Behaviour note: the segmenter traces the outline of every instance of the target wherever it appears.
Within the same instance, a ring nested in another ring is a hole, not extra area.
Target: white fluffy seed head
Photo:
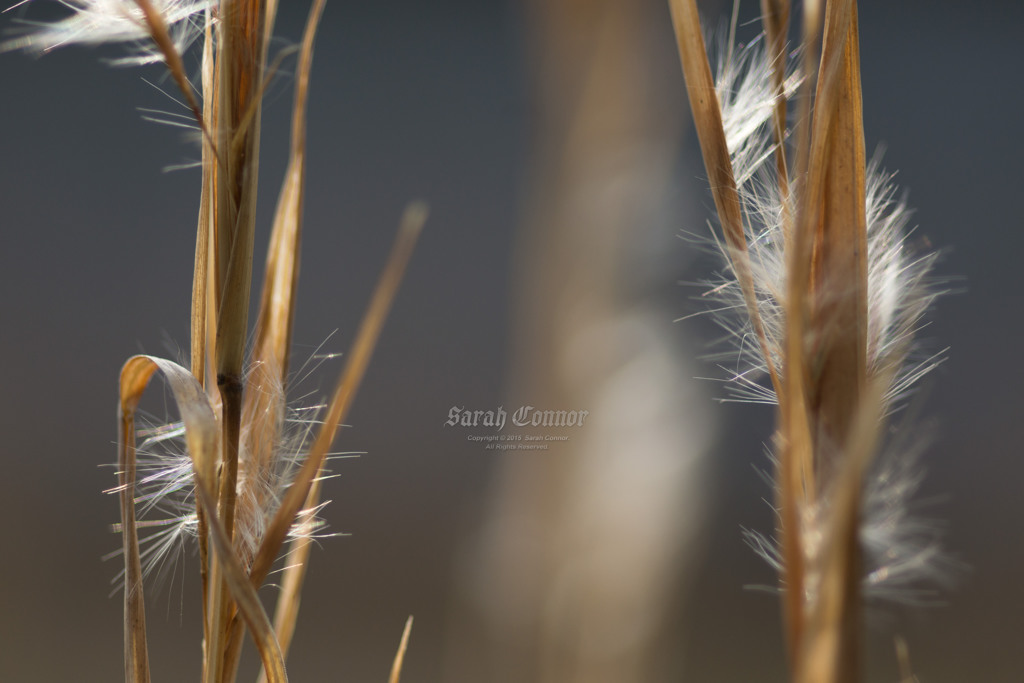
[[[116,64],[137,65],[159,62],[163,57],[153,44],[142,11],[134,0],[59,0],[72,14],[50,24],[24,20],[26,29],[22,34],[0,43],[0,51],[21,50],[41,54],[63,46],[77,44],[94,46],[111,43],[125,44],[130,54],[112,62]],[[207,9],[216,4],[216,0],[151,0],[151,4],[162,17],[178,52],[183,53],[201,33],[202,25],[200,17]],[[28,0],[14,7],[26,4]]]
[[[912,384],[942,361],[943,353],[915,361],[914,336],[920,326],[924,315],[941,293],[936,289],[931,273],[938,257],[936,252],[917,253],[909,244],[909,220],[912,213],[904,198],[897,199],[893,175],[882,172],[877,155],[868,166],[866,178],[866,205],[868,252],[868,343],[867,356],[870,374],[880,375],[887,370],[894,369],[892,382],[885,395],[886,406],[891,409],[906,395]]]
[[[892,443],[879,457],[871,477],[867,478],[862,499],[861,545],[864,553],[863,591],[868,597],[911,604],[926,604],[935,600],[935,587],[946,584],[957,571],[957,564],[945,554],[941,541],[942,531],[937,522],[916,513],[912,502],[923,479],[923,470],[917,460],[924,448],[920,440],[902,447]]]
[[[235,523],[233,537],[236,551],[244,567],[250,564],[263,540],[266,529],[276,513],[300,466],[313,429],[317,425],[322,405],[291,407],[285,405],[283,388],[275,370],[258,365],[250,368],[246,375],[246,391],[256,398],[246,405],[240,441]],[[192,461],[186,449],[182,422],[144,427],[138,431],[136,498],[141,559],[145,576],[154,577],[158,583],[196,538],[198,530]],[[321,538],[329,535],[319,514],[325,505],[325,501],[313,509],[300,511],[289,532],[289,538]],[[121,581],[122,571],[114,581]]]
[[[795,207],[781,194],[771,161],[775,148],[771,122],[777,98],[771,85],[772,65],[758,39],[719,59],[716,88],[741,205],[758,312],[763,323],[773,366],[783,368],[781,348],[785,333],[784,294],[787,286],[784,216],[796,216]],[[868,372],[877,376],[894,368],[892,384],[885,395],[887,410],[898,403],[913,383],[941,361],[941,355],[914,360],[913,336],[938,293],[930,280],[936,253],[916,253],[908,243],[910,211],[892,183],[893,176],[881,170],[877,158],[867,168],[865,201],[868,249]],[[724,262],[722,274],[709,282],[708,300],[712,300],[717,319],[733,344],[731,351],[718,357],[730,361],[726,367],[731,376],[730,396],[739,401],[776,403],[774,391],[764,383],[768,365],[753,332],[743,296],[733,271],[726,245],[715,240]],[[784,87],[788,98],[800,83],[800,75],[790,69]],[[799,192],[799,178],[790,190]]]
[[[923,470],[918,461],[925,444],[910,437],[889,443],[878,456],[863,484],[859,532],[862,570],[861,583],[862,594],[869,601],[918,605],[935,604],[939,588],[948,585],[961,570],[961,565],[946,554],[942,546],[942,529],[938,522],[922,515],[913,501],[923,480]],[[804,588],[808,605],[814,603],[821,582],[825,536],[832,510],[833,494],[825,490],[816,505],[804,508],[800,521],[801,547],[804,557]],[[783,554],[779,539],[756,530],[744,529],[744,542],[780,576],[782,589],[786,586]]]
[[[723,127],[737,185],[744,186],[775,150],[772,136],[767,124],[771,121],[777,101],[772,79],[773,63],[766,57],[761,36],[749,43],[719,56],[716,70],[715,87],[721,110]],[[790,69],[783,85],[785,97],[790,97],[795,93],[801,79],[796,70]]]
[[[784,374],[782,347],[786,326],[787,257],[784,218],[798,213],[779,190],[773,159],[775,141],[771,126],[776,99],[771,83],[772,66],[757,40],[719,60],[716,87],[741,207],[758,312],[762,321],[772,364]],[[941,362],[942,354],[915,359],[914,334],[938,294],[930,276],[937,254],[916,252],[908,243],[910,210],[876,159],[866,168],[867,282],[868,325],[866,354],[869,375],[893,377],[884,397],[886,414],[892,412],[917,379]],[[942,578],[949,563],[940,551],[937,527],[912,514],[910,501],[922,480],[916,457],[921,444],[886,444],[863,484],[860,537],[864,555],[864,592],[866,596],[920,602],[929,594],[915,587],[923,580]],[[767,361],[754,333],[742,291],[736,279],[726,245],[715,239],[723,263],[721,273],[709,282],[708,299],[717,322],[723,327],[731,348],[716,357],[730,376],[729,392],[732,400],[775,404],[778,400],[767,380]],[[814,593],[830,511],[829,472],[823,472],[819,505],[803,510],[801,537],[807,568],[805,590]],[[748,544],[781,574],[784,570],[781,551],[774,539],[753,530],[744,533]],[[788,97],[800,81],[791,71],[785,83]],[[800,192],[800,178],[791,180],[790,198]],[[823,457],[826,467],[837,458]]]

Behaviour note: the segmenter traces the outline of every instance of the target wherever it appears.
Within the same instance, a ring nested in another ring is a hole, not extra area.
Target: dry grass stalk
[[[391,673],[389,677],[389,683],[399,683],[405,655],[407,649],[413,623],[413,618],[411,615],[406,622],[397,652],[393,662]]]
[[[460,571],[445,679],[542,683],[636,683],[673,678],[670,669],[680,660],[678,642],[664,637],[678,608],[679,576],[688,576],[698,559],[686,551],[695,543],[704,493],[702,463],[709,431],[701,399],[685,379],[689,373],[668,320],[672,314],[657,303],[650,274],[657,260],[635,250],[637,244],[661,245],[667,237],[652,215],[674,194],[671,169],[684,120],[678,101],[667,107],[663,94],[674,82],[673,63],[664,63],[657,35],[663,8],[629,0],[536,0],[527,4],[531,97],[536,131],[532,138],[524,214],[517,232],[509,400],[513,405],[586,406],[592,411],[585,428],[541,457],[499,456],[482,515]]]
[[[286,381],[294,315],[294,305],[298,282],[305,172],[306,129],[305,125],[310,73],[316,28],[325,6],[325,0],[316,0],[313,5],[301,45],[295,90],[290,157],[275,216],[260,309],[260,319],[268,322],[258,327],[254,355],[258,367],[269,370],[277,367],[281,383]],[[295,542],[302,550],[290,552],[275,615],[275,629],[282,651],[287,654],[296,623],[303,575],[307,566],[310,543],[309,538],[298,538]],[[313,502],[304,509],[314,509],[318,503]]]
[[[852,0],[829,0],[822,20],[819,2],[808,2],[804,8],[803,81],[794,175],[790,176],[785,151],[787,110],[785,48],[789,11],[788,2],[761,0],[773,97],[745,106],[770,109],[752,127],[770,128],[776,162],[771,182],[758,168],[764,156],[734,171],[721,102],[712,78],[694,0],[669,0],[695,123],[726,243],[735,285],[763,357],[756,362],[769,374],[779,408],[776,510],[780,548],[766,552],[779,567],[790,664],[796,683],[854,683],[861,679],[862,530],[867,474],[877,452],[880,429],[892,401],[916,372],[902,368],[913,326],[934,295],[919,292],[920,278],[934,257],[906,261],[901,230],[879,239],[893,225],[879,220],[879,207],[887,208],[886,199],[879,199],[866,165],[862,114],[857,6]],[[885,258],[895,257],[916,273],[903,282],[877,277]],[[743,185],[757,171],[772,190],[769,198]],[[764,307],[782,314],[765,323]],[[879,304],[879,290],[899,303]],[[757,219],[766,225],[762,234],[749,225]],[[729,106],[745,95],[726,93]],[[781,251],[769,246],[774,239],[783,244]],[[894,238],[895,251],[881,245]],[[756,536],[755,543],[763,549],[766,540]],[[895,315],[903,319],[887,330]]]
[[[319,476],[338,428],[354,399],[426,216],[423,204],[410,205],[315,439],[298,468],[285,443],[285,397],[299,265],[305,173],[306,108],[314,39],[325,1],[313,1],[298,60],[289,163],[275,217],[252,353],[246,358],[260,140],[261,99],[277,63],[267,68],[266,58],[277,10],[277,0],[127,0],[115,2],[85,0],[68,6],[75,14],[0,47],[45,50],[70,42],[95,43],[129,41],[140,46],[131,63],[163,62],[183,95],[203,137],[202,179],[191,309],[191,370],[159,357],[137,356],[125,362],[120,383],[119,466],[125,585],[125,681],[149,682],[143,582],[144,568],[136,520],[137,488],[157,480],[162,492],[192,491],[181,517],[170,521],[173,535],[198,534],[203,595],[203,682],[224,683],[235,680],[244,632],[252,634],[267,682],[286,682],[284,659],[295,625],[315,514],[319,507]],[[137,482],[135,411],[147,384],[158,371],[171,389],[183,427],[166,431],[182,436],[188,460]],[[292,551],[274,626],[256,595],[289,534],[300,537]],[[200,32],[203,37],[200,104],[184,69],[181,53]],[[412,624],[410,618],[391,678],[396,681]]]
[[[670,6],[694,120],[702,153],[709,176],[710,185],[729,251],[758,342],[769,364],[768,369],[777,391],[779,387],[778,375],[768,349],[768,342],[757,306],[741,212],[741,207],[717,97],[698,16],[695,0],[671,0]]]
[[[220,4],[217,26],[218,32],[214,90],[218,94],[215,125],[218,155],[223,162],[214,171],[215,198],[214,255],[212,267],[218,300],[216,335],[216,377],[222,413],[222,454],[218,500],[218,512],[229,538],[234,534],[235,523],[242,413],[244,352],[247,335],[258,172],[260,109],[258,94],[263,72],[265,6],[258,0],[228,0]],[[207,653],[206,681],[218,681],[232,676],[225,669],[227,635],[234,609],[227,595],[227,586],[219,581],[220,563],[212,564],[208,636],[212,647]],[[255,110],[255,116],[246,116],[251,108]]]
[[[768,54],[772,67],[772,82],[776,99],[773,121],[773,134],[775,142],[776,166],[776,176],[779,181],[779,189],[785,206],[789,194],[788,175],[788,167],[785,148],[785,140],[787,105],[784,82],[786,77],[786,46],[790,17],[790,0],[761,0],[762,19],[768,48]]]

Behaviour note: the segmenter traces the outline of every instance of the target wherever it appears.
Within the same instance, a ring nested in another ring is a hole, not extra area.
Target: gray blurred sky
[[[427,2],[347,3],[329,2],[317,43],[311,95],[307,225],[295,336],[300,348],[344,351],[383,261],[404,202],[416,197],[430,201],[432,216],[339,447],[370,455],[340,462],[326,492],[332,529],[355,533],[315,553],[290,671],[295,680],[383,680],[406,614],[418,615],[405,681],[441,681],[444,622],[452,557],[479,514],[480,495],[494,462],[441,429],[449,405],[498,405],[505,389],[511,258],[531,137],[523,13],[516,3]],[[3,433],[0,515],[8,522],[0,568],[0,680],[116,680],[121,664],[120,600],[106,595],[118,561],[99,562],[119,542],[107,527],[117,516],[117,500],[99,493],[114,484],[113,460],[117,372],[125,359],[138,351],[167,355],[166,339],[186,345],[198,178],[195,170],[163,174],[160,168],[197,156],[178,131],[142,121],[136,107],[176,108],[139,78],[161,79],[160,72],[107,68],[99,61],[113,52],[69,48],[41,58],[0,54],[0,429]],[[867,148],[886,143],[885,164],[909,191],[919,238],[944,251],[939,270],[956,293],[943,299],[922,336],[931,349],[950,346],[949,360],[929,378],[916,425],[932,437],[924,497],[938,501],[924,511],[945,521],[948,546],[971,567],[940,609],[886,611],[876,620],[879,633],[906,632],[922,682],[1020,681],[1024,666],[1019,644],[1024,633],[1024,419],[1019,354],[1024,306],[1024,225],[1021,219],[1024,8],[1018,3],[920,2],[864,2],[860,11]],[[774,600],[740,587],[772,579],[740,541],[739,526],[769,526],[765,485],[752,473],[772,420],[758,407],[721,408],[727,426],[711,486],[715,495],[698,596],[679,623],[689,654],[689,681],[745,681],[747,665],[764,666],[764,681],[784,681]],[[171,584],[149,603],[156,680],[194,680],[199,662],[193,559],[186,559],[184,588]],[[284,81],[274,86],[265,118],[261,250],[285,155],[290,91]],[[671,230],[698,230],[711,204],[688,129],[677,182],[700,186],[704,205],[691,207]],[[280,35],[297,40],[307,2],[283,7]],[[678,240],[678,279],[694,279],[704,269]],[[303,389],[325,394],[339,366],[329,363]],[[693,311],[690,289],[670,288],[680,315]],[[663,28],[651,40],[672,42],[667,8]],[[682,97],[682,74],[668,100]]]

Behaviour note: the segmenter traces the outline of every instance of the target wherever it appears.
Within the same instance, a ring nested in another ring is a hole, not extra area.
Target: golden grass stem
[[[914,675],[913,670],[910,660],[909,648],[905,639],[901,636],[896,636],[894,643],[900,679],[899,683],[919,683],[919,679]]]
[[[416,202],[406,209],[397,237],[360,327],[317,437],[300,470],[266,531],[249,571],[249,581],[255,589],[262,585],[287,536],[297,517],[311,496],[317,497],[319,474],[336,432],[346,415],[368,365],[381,330],[427,215],[426,205]],[[276,620],[282,632],[293,629],[298,610],[299,596],[305,570],[305,558],[286,569],[286,587],[278,603]],[[227,621],[223,641],[228,644],[224,670],[237,661],[241,625],[236,618]],[[290,645],[290,633],[286,641]]]
[[[826,5],[821,58],[808,146],[806,180],[798,207],[798,219],[788,263],[786,363],[786,393],[779,398],[783,413],[779,511],[788,590],[784,603],[791,663],[799,682],[852,683],[860,679],[859,665],[860,543],[858,534],[861,472],[834,479],[829,492],[835,506],[827,553],[815,571],[820,583],[811,604],[805,604],[807,572],[800,523],[818,493],[817,476],[826,453],[842,452],[844,467],[856,460],[853,428],[855,415],[875,412],[864,408],[864,388],[867,382],[867,290],[864,139],[861,112],[856,3],[839,1]],[[804,346],[812,338],[813,356]],[[877,424],[857,429],[877,430]]]
[[[879,425],[882,416],[883,386],[875,380],[867,396],[867,234],[865,210],[865,158],[862,113],[857,6],[851,2],[848,17],[837,16],[831,4],[826,11],[826,27],[846,24],[846,37],[840,42],[830,41],[827,27],[823,48],[823,63],[833,50],[842,54],[836,98],[828,131],[820,216],[812,265],[813,319],[819,350],[814,359],[809,407],[813,415],[816,457],[821,458],[838,444],[844,445],[842,471],[833,484],[830,544],[820,569],[822,586],[812,613],[801,665],[812,672],[800,682],[855,683],[861,679],[860,603],[861,599],[860,502],[864,472],[875,451]]]
[[[293,109],[290,159],[279,197],[268,255],[254,354],[255,361],[269,363],[280,368],[280,380],[283,386],[286,382],[298,279],[305,175],[306,113],[313,48],[317,27],[325,6],[325,0],[316,0],[311,7],[303,37],[298,61]],[[293,542],[287,558],[285,571],[274,617],[274,627],[282,651],[286,657],[293,636],[301,599],[301,592],[311,545],[308,538],[299,538]],[[316,508],[321,481],[316,478],[307,498],[306,509]],[[260,680],[265,681],[266,672],[262,672]]]
[[[836,106],[829,128],[821,215],[816,237],[812,269],[815,327],[818,332],[819,355],[815,358],[811,402],[818,426],[816,437],[832,444],[845,443],[867,379],[867,231],[865,209],[865,145],[863,128],[856,5],[852,5],[847,38],[842,44],[843,55]]]
[[[252,360],[255,370],[247,399],[244,375],[250,298],[263,95],[286,49],[268,69],[266,61],[278,7],[278,0],[227,0],[166,11],[154,0],[132,0],[142,16],[135,23],[149,35],[202,131],[203,156],[200,206],[196,235],[190,323],[190,369],[150,356],[136,356],[127,361],[121,373],[118,452],[125,581],[124,608],[125,680],[140,683],[150,682],[140,552],[134,499],[136,487],[135,409],[154,372],[161,371],[172,390],[183,421],[187,451],[191,459],[203,585],[203,682],[225,683],[235,678],[246,626],[252,635],[262,660],[264,681],[285,683],[284,654],[257,593],[291,526],[311,522],[321,492],[319,475],[332,442],[360,384],[426,216],[426,207],[417,203],[407,209],[399,233],[312,448],[265,532],[258,527],[278,496],[248,482],[265,483],[264,473],[276,471],[296,295],[305,179],[306,113],[314,37],[326,0],[314,0],[301,45],[294,105],[290,159],[275,218]],[[201,11],[205,17],[201,107],[187,75],[167,22],[194,21]],[[278,625],[287,647],[294,629],[309,548],[307,540],[293,547]],[[391,678],[396,681],[412,625],[410,617]],[[187,529],[192,519],[186,513],[174,531]],[[239,491],[240,467],[245,466],[244,490]]]
[[[792,186],[785,150],[785,42],[789,21],[789,0],[761,0],[774,100],[771,118],[786,254],[785,330],[782,350],[784,377],[777,375],[758,312],[743,225],[743,216],[694,0],[669,0],[695,124],[732,266],[779,401],[777,508],[785,587],[783,612],[790,663],[797,683],[855,683],[860,680],[860,502],[864,469],[874,453],[883,404],[882,385],[874,377],[868,392],[866,178],[856,3],[852,0],[827,1],[823,21],[819,1],[806,2],[804,15],[805,69],[796,165],[800,184],[793,217],[788,199]],[[804,547],[805,527],[822,508],[828,513],[822,551]],[[826,486],[817,480],[827,466],[832,472]],[[819,506],[819,496],[828,496],[826,509]]]
[[[150,682],[142,574],[134,507],[135,457],[135,437],[134,414],[135,404],[127,404],[122,398],[119,423],[119,476],[122,542],[124,561],[124,665],[125,681],[132,683],[146,683]]]
[[[206,135],[202,147],[202,178],[193,275],[190,324],[190,368],[197,381],[212,394],[213,384],[207,376],[212,364],[216,324],[216,299],[213,295],[213,238],[216,165],[212,140]],[[204,643],[209,642],[207,606],[209,562],[206,514],[197,499],[196,506],[204,635]],[[214,88],[213,29],[209,11],[206,17],[201,75],[203,93],[212,93]],[[215,97],[203,97],[203,118],[207,121],[215,121]]]
[[[218,293],[216,348],[216,373],[221,402],[222,464],[218,497],[218,518],[230,540],[234,529],[243,391],[242,369],[244,361],[251,279],[257,184],[259,171],[260,109],[258,101],[263,70],[265,18],[262,0],[223,0],[220,6],[215,80],[217,145],[224,151],[223,168],[216,175],[215,226],[215,289]],[[220,683],[224,678],[224,644],[234,610],[229,593],[228,576],[221,572],[221,564],[215,561],[211,573],[211,647],[207,648],[207,683]],[[254,105],[255,114],[246,115]]]
[[[283,383],[287,376],[299,270],[303,204],[305,186],[306,116],[313,49],[317,27],[325,6],[325,0],[316,0],[311,8],[301,44],[296,74],[295,96],[292,111],[292,127],[289,163],[278,200],[268,253],[254,352],[255,363],[274,359],[280,369],[280,378]]]
[[[670,0],[669,4],[692,112],[714,200],[729,251],[730,260],[740,286],[756,338],[764,356],[776,392],[781,391],[780,378],[775,367],[757,303],[743,223],[742,211],[722,122],[720,107],[709,65],[695,0]]]
[[[413,616],[410,615],[405,624],[399,646],[394,659],[389,679],[389,683],[399,683],[405,655],[407,649],[413,623]]]
[[[786,569],[786,592],[783,603],[791,665],[797,668],[804,634],[805,609],[804,602],[804,550],[800,539],[802,511],[814,502],[817,493],[814,433],[809,412],[811,407],[809,367],[804,347],[810,321],[811,264],[822,213],[825,178],[829,150],[828,135],[837,106],[841,72],[852,7],[850,0],[838,0],[827,4],[821,65],[818,70],[812,123],[808,127],[806,169],[802,168],[804,183],[797,209],[797,218],[787,264],[786,331],[784,354],[786,371],[784,391],[779,397],[782,420],[781,448],[779,466],[779,500],[780,532]],[[813,6],[804,26],[809,29],[816,23]]]
[[[215,311],[209,311],[212,268],[211,242],[214,228],[215,175],[217,167],[213,159],[214,150],[212,140],[204,139],[202,147],[202,178],[193,275],[190,324],[190,365],[194,375],[203,386],[207,387],[207,361],[212,349],[209,343],[211,323],[215,329]],[[204,45],[201,72],[202,88],[204,93],[210,93],[214,87],[214,64],[212,26],[208,16],[204,34]],[[204,97],[202,117],[206,122],[215,120],[215,97]]]
[[[134,415],[141,397],[152,375],[158,370],[163,374],[172,391],[186,430],[186,442],[197,478],[210,475],[216,452],[216,420],[203,389],[189,371],[172,362],[148,356],[136,356],[129,359],[122,368],[119,384],[120,444],[119,449],[122,474],[122,532],[124,537],[126,569],[125,580],[126,619],[126,680],[135,683],[149,682],[149,676],[146,647],[143,595],[135,523],[133,494],[134,488],[135,444]]]
[[[346,416],[363,377],[387,315],[404,273],[413,249],[427,217],[427,207],[418,201],[406,209],[397,237],[359,329],[318,434],[303,464],[274,517],[268,525],[262,541],[250,568],[249,578],[254,588],[262,585],[297,516],[318,488],[317,480],[336,433]],[[279,604],[279,613],[285,614],[298,609],[297,599],[293,607],[286,604],[293,598],[281,596],[286,600],[284,605]],[[300,569],[289,569],[294,574],[297,588],[301,586],[305,562]],[[228,641],[232,640],[240,627],[236,621],[229,625]],[[283,625],[295,616],[281,616]]]
[[[207,515],[211,536],[217,557],[215,565],[223,574],[224,580],[247,625],[252,633],[271,683],[285,683],[287,679],[282,656],[268,618],[235,553],[232,543],[215,511],[217,504],[209,490],[208,482],[213,480],[210,464],[215,456],[217,445],[217,422],[205,391],[189,370],[169,361],[147,356],[137,356],[129,359],[122,370],[120,386],[123,448],[123,460],[134,469],[134,413],[139,400],[153,374],[160,370],[171,389],[185,428],[186,443],[193,462],[196,494]],[[142,671],[137,644],[140,640],[136,638],[132,648],[126,650],[126,656],[132,655],[135,665],[131,681],[148,681],[148,667]],[[126,584],[126,600],[131,599],[138,612],[142,611],[141,585]],[[123,529],[134,531],[134,516],[130,509],[123,517]],[[132,487],[128,484],[122,491],[131,493]],[[141,642],[144,647],[144,620]],[[213,675],[208,665],[206,677]],[[126,619],[126,625],[138,623]],[[137,563],[138,555],[136,546],[134,557]],[[208,656],[208,662],[217,659]]]
[[[281,505],[267,529],[262,543],[251,568],[250,576],[254,585],[262,584],[287,535],[288,531],[306,499],[314,479],[318,476],[336,433],[346,416],[371,358],[374,348],[416,242],[427,216],[426,205],[415,202],[407,208],[396,240],[361,324],[316,439],[292,485],[288,490]]]
[[[233,530],[234,503],[242,397],[242,375],[249,303],[258,165],[259,125],[258,112],[250,118],[244,115],[252,104],[254,84],[259,83],[261,70],[254,56],[260,54],[253,41],[245,41],[249,14],[255,11],[247,1],[222,4],[220,31],[222,48],[217,62],[218,88],[220,92],[217,128],[228,152],[225,171],[218,175],[215,233],[219,299],[216,342],[217,380],[223,406],[223,470],[219,501],[221,518],[229,537]],[[238,133],[244,119],[247,130],[239,139]]]
[[[216,502],[203,483],[197,480],[195,492],[210,516],[210,532],[220,565],[224,570],[224,577],[236,604],[253,638],[259,652],[269,683],[287,683],[287,678],[283,658],[273,628],[245,571],[239,562],[230,539],[217,517],[211,514],[216,508]]]
[[[861,680],[861,597],[860,544],[859,533],[864,476],[876,453],[884,406],[884,393],[892,377],[886,374],[874,378],[867,384],[855,409],[850,431],[842,450],[844,457],[835,480],[826,531],[823,535],[826,540],[819,566],[821,582],[808,616],[808,625],[795,673],[796,683],[854,683]]]
[[[804,601],[805,557],[801,534],[803,509],[813,503],[817,494],[814,469],[813,443],[808,419],[803,338],[806,320],[806,279],[798,279],[793,268],[794,264],[802,265],[799,259],[809,260],[812,249],[807,229],[801,229],[808,186],[808,172],[811,165],[813,90],[818,80],[818,54],[822,20],[819,0],[808,0],[802,6],[803,70],[804,77],[799,90],[800,114],[797,120],[796,177],[803,179],[800,202],[793,227],[786,234],[788,289],[785,297],[786,325],[783,353],[786,375],[780,401],[779,455],[776,502],[780,540],[785,570],[785,590],[782,601],[783,621],[790,667],[796,669],[804,628]]]
[[[217,364],[218,382],[229,384],[240,380],[244,357],[252,262],[252,247],[258,166],[260,116],[258,104],[252,116],[246,114],[258,99],[263,70],[263,22],[262,3],[256,0],[226,0],[221,4],[216,82],[218,97],[217,120],[218,142],[226,154],[224,171],[218,174],[216,212],[216,288],[220,299],[217,338]],[[225,526],[230,535],[230,526],[225,519]]]
[[[787,98],[785,94],[786,64],[786,44],[790,18],[790,0],[761,0],[762,22],[766,38],[768,53],[772,66],[772,79],[776,99],[773,116],[773,130],[775,143],[776,173],[783,209],[788,213],[789,180],[785,145],[786,135]],[[784,219],[785,232],[789,232],[790,220]]]

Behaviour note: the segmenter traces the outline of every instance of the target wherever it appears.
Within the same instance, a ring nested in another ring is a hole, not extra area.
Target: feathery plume
[[[940,556],[933,529],[910,514],[909,498],[921,482],[914,449],[898,452],[893,443],[879,447],[884,422],[917,379],[941,362],[942,353],[914,362],[913,336],[937,294],[929,279],[936,254],[917,254],[908,244],[909,210],[876,160],[866,164],[861,106],[857,9],[854,0],[829,0],[822,22],[816,2],[805,8],[804,42],[821,48],[819,67],[805,46],[802,73],[782,60],[789,3],[763,2],[763,15],[774,59],[758,48],[762,38],[736,51],[727,46],[713,87],[694,0],[669,1],[695,121],[725,239],[720,246],[726,265],[708,294],[717,318],[734,344],[733,398],[779,405],[780,419],[775,441],[777,540],[757,532],[746,532],[747,542],[779,572],[791,665],[796,683],[853,683],[859,680],[860,602],[866,594],[916,600],[916,581],[941,574]],[[804,98],[794,173],[788,171],[784,122],[787,103],[796,93]]]
[[[298,406],[284,404],[281,382],[255,366],[247,374],[247,390],[271,396],[269,400],[256,402],[263,406],[261,415],[248,414],[243,422],[242,446],[239,455],[238,506],[233,543],[243,566],[247,568],[261,545],[267,527],[275,515],[303,460],[324,405]],[[185,426],[181,421],[138,429],[136,503],[143,574],[157,573],[158,584],[169,558],[180,556],[196,541],[199,531],[194,469],[185,441]],[[332,535],[325,531],[326,523],[319,515],[329,500],[299,512],[288,533],[289,539],[320,539]],[[115,487],[107,493],[118,493],[122,487]],[[325,469],[320,478],[330,478]],[[329,457],[353,455],[337,453]],[[114,581],[124,579],[121,572]]]
[[[153,41],[142,5],[134,0],[59,0],[60,4],[71,10],[71,14],[55,22],[47,23],[26,20],[23,34],[0,43],[0,51],[21,50],[42,54],[60,47],[76,44],[94,46],[111,43],[125,44],[129,54],[111,61],[115,64],[140,65],[161,61],[165,56]],[[171,40],[178,54],[184,53],[202,33],[202,15],[217,3],[213,0],[152,0],[152,5],[168,28]],[[24,0],[6,11],[28,4],[32,0]]]

